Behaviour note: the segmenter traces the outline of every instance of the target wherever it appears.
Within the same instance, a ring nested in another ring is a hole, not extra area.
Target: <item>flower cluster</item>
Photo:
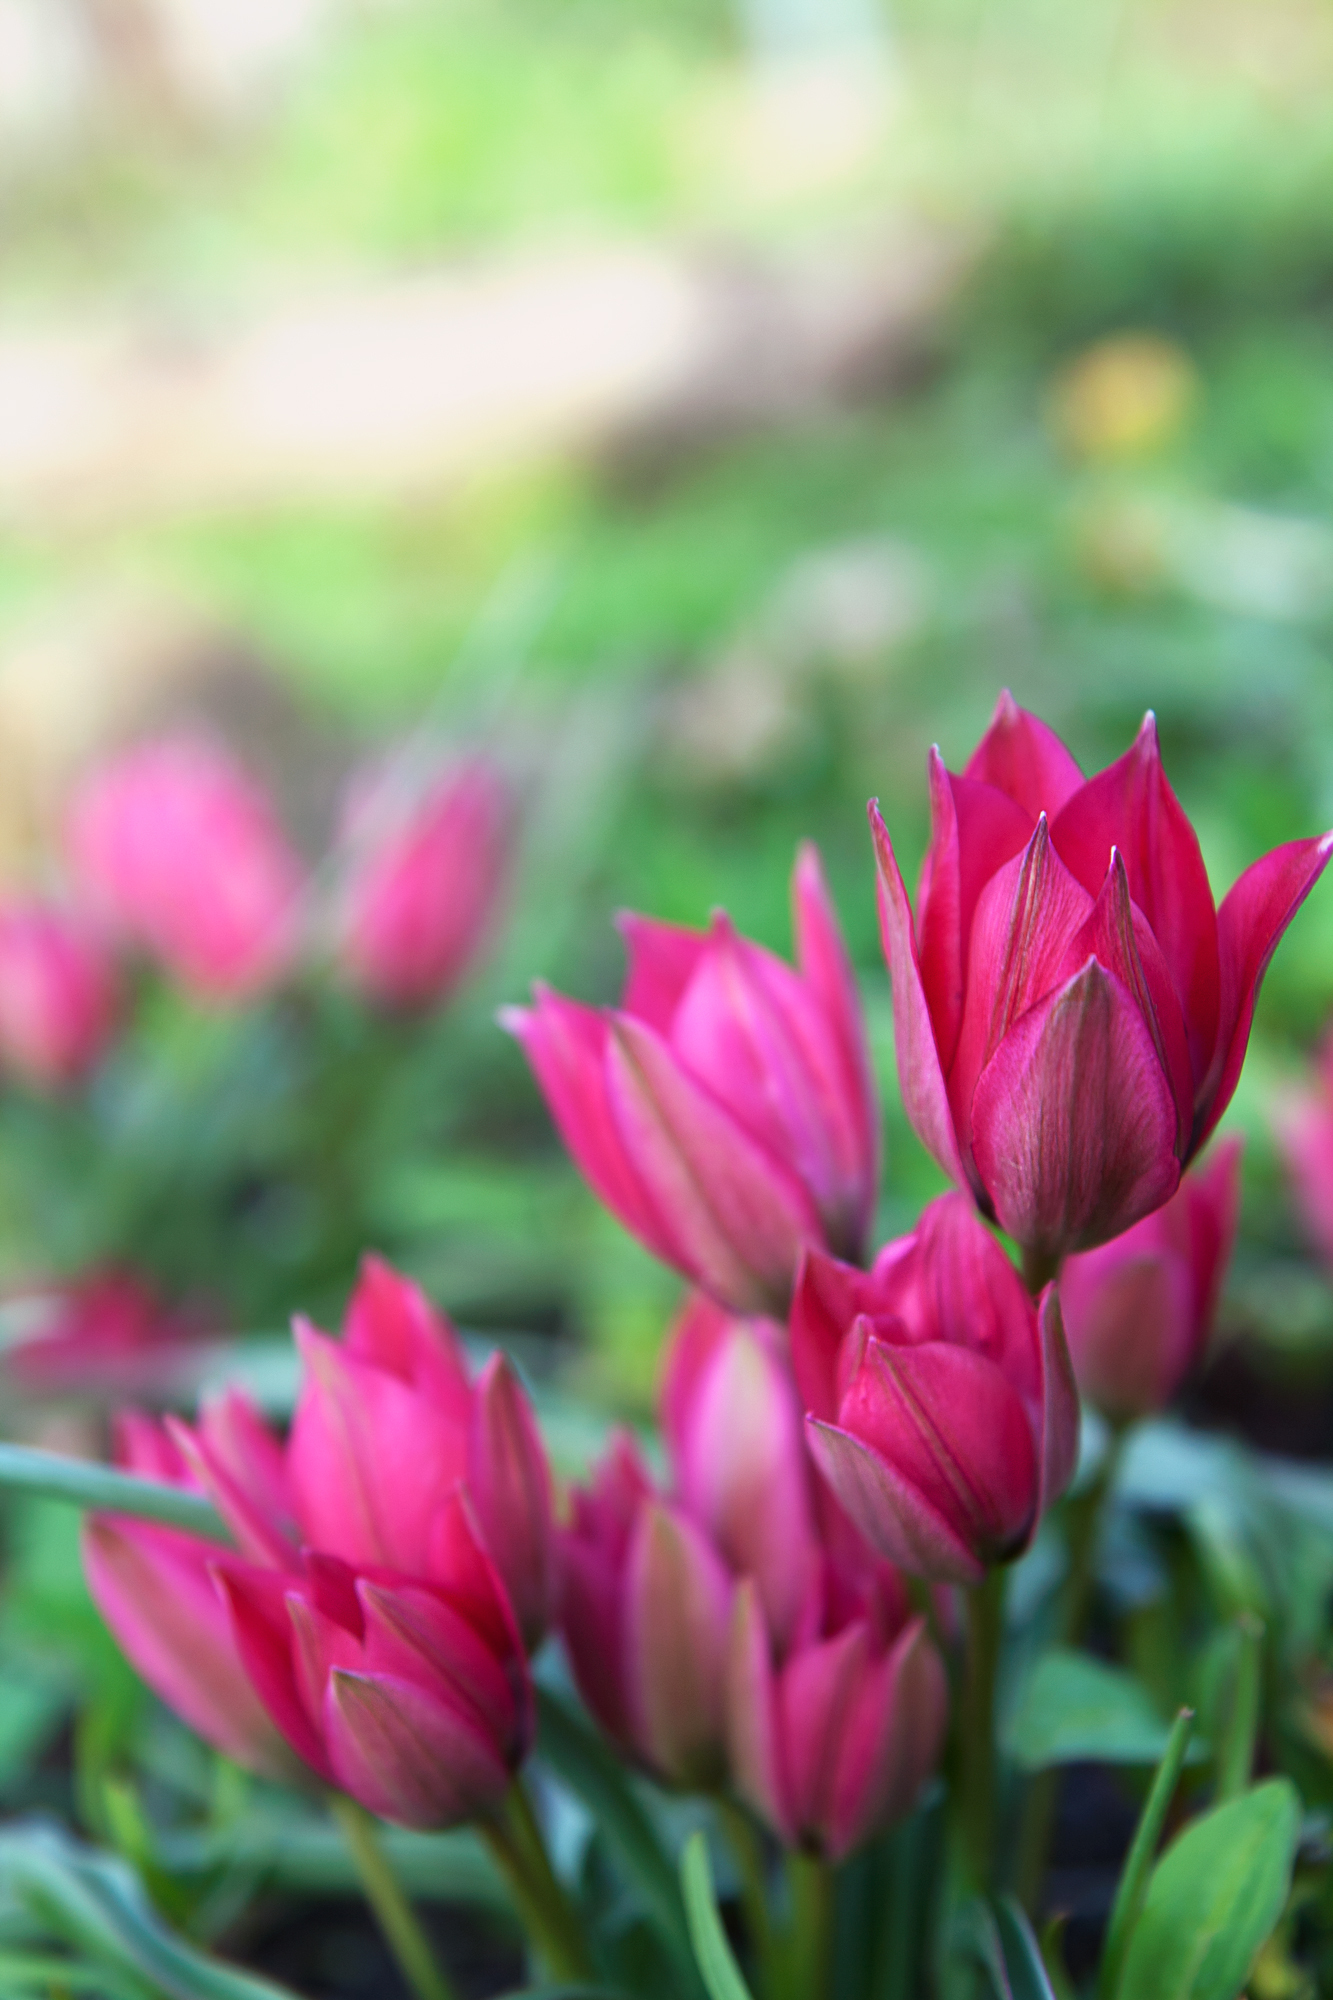
[[[513,824],[508,794],[492,765],[479,758],[411,773],[396,767],[353,781],[351,801],[329,865],[332,888],[325,897],[297,855],[263,789],[215,742],[194,736],[174,736],[139,745],[90,771],[70,803],[66,841],[71,887],[63,898],[16,897],[0,902],[0,1064],[41,1090],[77,1084],[96,1066],[115,1036],[119,1012],[119,953],[145,954],[185,990],[210,1004],[241,1004],[274,988],[311,954],[331,948],[336,975],[375,1007],[397,1011],[429,1008],[446,1000],[476,961],[493,925],[508,870]]]
[[[592,1008],[546,990],[507,1015],[576,1164],[620,1222],[694,1287],[669,1343],[659,1405],[665,1474],[623,1433],[584,1484],[557,1501],[528,1401],[502,1357],[471,1381],[457,1339],[412,1285],[368,1260],[339,1343],[298,1323],[304,1386],[284,1443],[235,1395],[206,1409],[197,1427],[125,1419],[123,1463],[207,1494],[233,1537],[233,1552],[170,1528],[102,1517],[88,1527],[88,1576],[103,1612],[147,1680],[218,1746],[268,1771],[298,1764],[392,1819],[433,1826],[492,1811],[533,1737],[529,1651],[556,1624],[585,1704],[624,1756],[664,1783],[732,1794],[788,1846],[836,1860],[908,1810],[941,1752],[953,1596],[1019,1555],[1074,1474],[1081,1389],[1116,1425],[1166,1404],[1204,1352],[1236,1229],[1239,1152],[1229,1141],[1188,1173],[1236,1088],[1260,980],[1283,929],[1327,862],[1333,837],[1284,846],[1255,864],[1215,908],[1196,838],[1163,773],[1151,718],[1122,760],[1088,781],[1052,732],[1006,697],[961,777],[930,761],[933,828],[914,919],[878,808],[872,819],[902,1094],[914,1128],[957,1185],[872,1255],[881,1124],[856,983],[814,849],[802,848],[794,871],[795,968],[716,917],[705,933],[626,916],[628,979],[619,1007]],[[352,836],[373,846],[344,899],[347,962],[367,993],[408,1005],[458,973],[490,905],[505,834],[493,797],[477,774],[425,817],[390,826],[363,800]],[[196,972],[243,982],[287,948],[293,878],[254,805],[220,799],[179,820],[181,850],[225,824],[236,872],[187,952],[174,936],[191,900],[121,800],[163,772],[146,758],[85,803],[81,838],[119,922]],[[445,849],[457,841],[476,863],[466,884],[446,879]]]

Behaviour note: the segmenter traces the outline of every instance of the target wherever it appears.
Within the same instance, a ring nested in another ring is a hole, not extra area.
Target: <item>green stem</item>
[[[230,1539],[229,1532],[211,1504],[201,1493],[42,1449],[0,1443],[0,1484],[46,1498],[64,1501],[78,1507],[151,1520],[224,1542]]]
[[[1185,1759],[1194,1718],[1191,1710],[1182,1709],[1178,1714],[1123,1867],[1108,1925],[1096,1990],[1096,2000],[1117,2000],[1130,1941],[1145,1899],[1154,1856]]]
[[[744,1811],[725,1797],[715,1800],[717,1814],[738,1869],[745,1920],[759,1973],[761,1990],[771,2000],[776,2000],[778,1963],[772,1926],[770,1922],[762,1845],[757,1829]]]
[[[792,1906],[792,1918],[789,1991],[799,2000],[827,2000],[830,1991],[833,1894],[833,1872],[825,1860],[798,1849],[789,1851],[787,1864]]]
[[[1065,1501],[1064,1514],[1068,1563],[1057,1606],[1052,1637],[1054,1645],[1077,1646],[1083,1636],[1096,1578],[1096,1563],[1104,1508],[1115,1481],[1124,1445],[1125,1429],[1114,1429],[1102,1458],[1084,1490]],[[1028,1785],[1018,1840],[1015,1880],[1019,1900],[1032,1913],[1044,1879],[1058,1792],[1059,1772],[1053,1769],[1040,1772]]]
[[[340,1829],[362,1887],[390,1950],[416,2000],[455,2000],[454,1990],[438,1960],[379,1842],[374,1819],[346,1795],[334,1794],[329,1798],[330,1811]]]
[[[1260,1711],[1262,1650],[1264,1626],[1253,1614],[1245,1613],[1238,1620],[1239,1638],[1232,1707],[1218,1756],[1216,1798],[1219,1803],[1239,1797],[1249,1785],[1253,1766]]]
[[[496,1815],[479,1823],[479,1829],[510,1889],[529,1936],[542,1957],[551,1976],[557,1980],[588,1981],[595,1975],[579,1919],[554,1873],[539,1826],[520,1782],[516,1779]]]
[[[1005,1570],[996,1568],[966,1594],[967,1644],[958,1714],[958,1749],[960,1764],[956,1774],[959,1797],[959,1819],[964,1862],[973,1890],[985,1894],[990,1888],[993,1863],[996,1793],[995,1714],[996,1677],[1002,1639]]]
[[[1031,1297],[1036,1299],[1048,1283],[1059,1275],[1061,1257],[1027,1245],[1022,1251],[1021,1266],[1024,1283]]]

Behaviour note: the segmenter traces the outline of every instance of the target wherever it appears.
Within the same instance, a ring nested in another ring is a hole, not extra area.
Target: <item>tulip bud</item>
[[[748,1579],[737,1590],[728,1650],[727,1699],[729,1752],[735,1787],[786,1846],[812,1847],[833,1862],[908,1812],[940,1752],[948,1713],[944,1668],[920,1618],[911,1619],[885,1644],[866,1617],[859,1618],[799,1646],[780,1666],[775,1666],[757,1587]]]
[[[1288,1174],[1299,1215],[1307,1236],[1326,1264],[1333,1266],[1333,1033],[1327,1034],[1313,1073],[1303,1088],[1285,1090],[1274,1105],[1274,1134]]]
[[[16,1331],[4,1351],[4,1372],[9,1381],[25,1393],[39,1396],[68,1394],[80,1397],[130,1393],[160,1386],[170,1378],[176,1363],[186,1360],[194,1328],[184,1314],[168,1310],[149,1284],[137,1272],[113,1267],[93,1271],[71,1281],[29,1284],[4,1295],[5,1317],[13,1316]]]
[[[660,1406],[679,1502],[735,1574],[753,1577],[777,1651],[785,1651],[820,1582],[821,1562],[811,1467],[805,1446],[801,1411],[784,1353],[784,1331],[772,1322],[732,1318],[703,1295],[695,1295],[681,1316],[669,1345]]]
[[[662,1778],[681,1785],[704,1786],[718,1782],[725,1767],[724,1672],[733,1587],[726,1568],[697,1526],[681,1510],[658,1499],[628,1439],[616,1440],[591,1489],[573,1494],[574,1524],[561,1540],[561,1627],[579,1689],[590,1710],[620,1747]]]
[[[1239,1205],[1240,1139],[1220,1143],[1208,1165],[1186,1174],[1173,1200],[1110,1243],[1068,1260],[1058,1281],[1062,1315],[1075,1375],[1082,1394],[1113,1421],[1124,1421],[1163,1409],[1205,1352],[1234,1243]]]
[[[348,822],[350,864],[340,912],[340,958],[351,982],[370,999],[385,1007],[409,1009],[441,1004],[463,979],[486,941],[503,887],[511,842],[511,810],[498,774],[486,762],[477,759],[457,769],[436,774],[427,786],[395,796],[386,782],[360,799]]]
[[[205,741],[179,737],[142,745],[92,772],[74,799],[68,826],[72,865],[91,902],[124,938],[156,958],[192,992],[209,1000],[241,1000],[269,987],[285,971],[296,945],[302,872],[266,797],[223,751]]]
[[[882,1556],[910,1572],[945,1581],[976,1582],[987,1565],[1009,1561],[1027,1547],[1043,1508],[1062,1491],[1075,1466],[1079,1423],[1078,1401],[1052,1286],[1035,1309],[1016,1271],[961,1195],[949,1195],[929,1204],[913,1234],[884,1247],[869,1274],[808,1252],[798,1284],[790,1324],[793,1363],[814,1459],[858,1529]]]
[[[523,1635],[534,1645],[546,1627],[553,1588],[550,1477],[542,1443],[525,1397],[506,1358],[495,1356],[473,1386],[455,1332],[418,1289],[376,1258],[367,1258],[348,1313],[345,1339],[338,1344],[300,1321],[295,1332],[306,1372],[287,1449],[294,1502],[305,1540],[356,1565],[379,1565],[426,1578],[433,1577],[441,1511],[460,1482],[466,1481],[478,1525],[514,1603]]]
[[[299,1767],[254,1691],[232,1637],[231,1623],[211,1572],[222,1551],[219,1545],[179,1531],[121,1517],[92,1515],[83,1528],[83,1557],[88,1586],[100,1613],[133,1666],[159,1697],[214,1747],[249,1769],[290,1783]],[[198,1488],[186,1460],[169,1436],[149,1419],[129,1415],[119,1425],[117,1460],[123,1469],[175,1485]]]
[[[622,920],[631,964],[621,1008],[594,1010],[538,988],[532,1010],[508,1009],[501,1018],[523,1045],[566,1144],[596,1192],[647,1247],[735,1311],[785,1313],[801,1248],[810,1243],[858,1256],[872,1218],[878,1169],[878,1116],[855,983],[813,848],[804,848],[793,881],[799,970],[740,937],[722,915],[704,935],[634,916]]]
[[[887,831],[872,802],[882,936],[893,985],[895,1041],[904,1101],[914,1128],[936,1158],[1023,1247],[1035,1268],[1054,1270],[1066,1254],[1111,1240],[1167,1200],[1231,1100],[1242,1066],[1260,981],[1281,935],[1333,852],[1333,837],[1291,843],[1256,861],[1215,909],[1196,836],[1163,773],[1152,716],[1121,760],[1087,782],[1058,738],[1004,694],[988,732],[960,778],[931,756],[932,839],[922,875],[915,925]]]
[[[215,1569],[248,1678],[285,1739],[317,1776],[345,1791],[374,1813],[411,1827],[442,1829],[497,1807],[533,1738],[532,1691],[519,1634],[503,1587],[482,1545],[461,1494],[455,1492],[442,1510],[435,1543],[436,1573],[430,1582],[309,1552],[296,1575],[223,1559]]]
[[[0,1058],[13,1072],[41,1090],[52,1090],[78,1082],[99,1062],[114,1032],[117,1004],[117,984],[113,964],[95,929],[72,911],[34,901],[12,902],[0,909]]]

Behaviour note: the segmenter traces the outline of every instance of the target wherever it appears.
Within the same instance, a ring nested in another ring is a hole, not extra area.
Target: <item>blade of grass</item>
[[[687,1842],[681,1859],[681,1882],[692,1947],[710,2000],[753,2000],[725,1934],[717,1904],[706,1836],[701,1828]]]
[[[1183,1707],[1177,1716],[1122,1871],[1111,1914],[1096,1991],[1096,2000],[1117,2000],[1130,1941],[1146,1896],[1151,1869],[1166,1816],[1179,1779],[1194,1722],[1193,1711]]]

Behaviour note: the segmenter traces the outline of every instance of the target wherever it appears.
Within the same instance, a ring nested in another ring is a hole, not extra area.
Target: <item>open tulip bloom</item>
[[[1252,864],[1216,909],[1196,836],[1164,774],[1152,715],[1125,756],[1088,781],[1053,731],[1006,696],[961,776],[947,772],[937,750],[930,757],[932,832],[914,919],[884,821],[871,804],[884,949],[892,978],[896,1052],[904,1101],[915,1130],[936,1159],[1025,1250],[1035,1270],[1050,1272],[1066,1253],[1108,1241],[1167,1200],[1233,1097],[1245,1054],[1259,985],[1279,939],[1333,851],[1333,835],[1291,842]]]

